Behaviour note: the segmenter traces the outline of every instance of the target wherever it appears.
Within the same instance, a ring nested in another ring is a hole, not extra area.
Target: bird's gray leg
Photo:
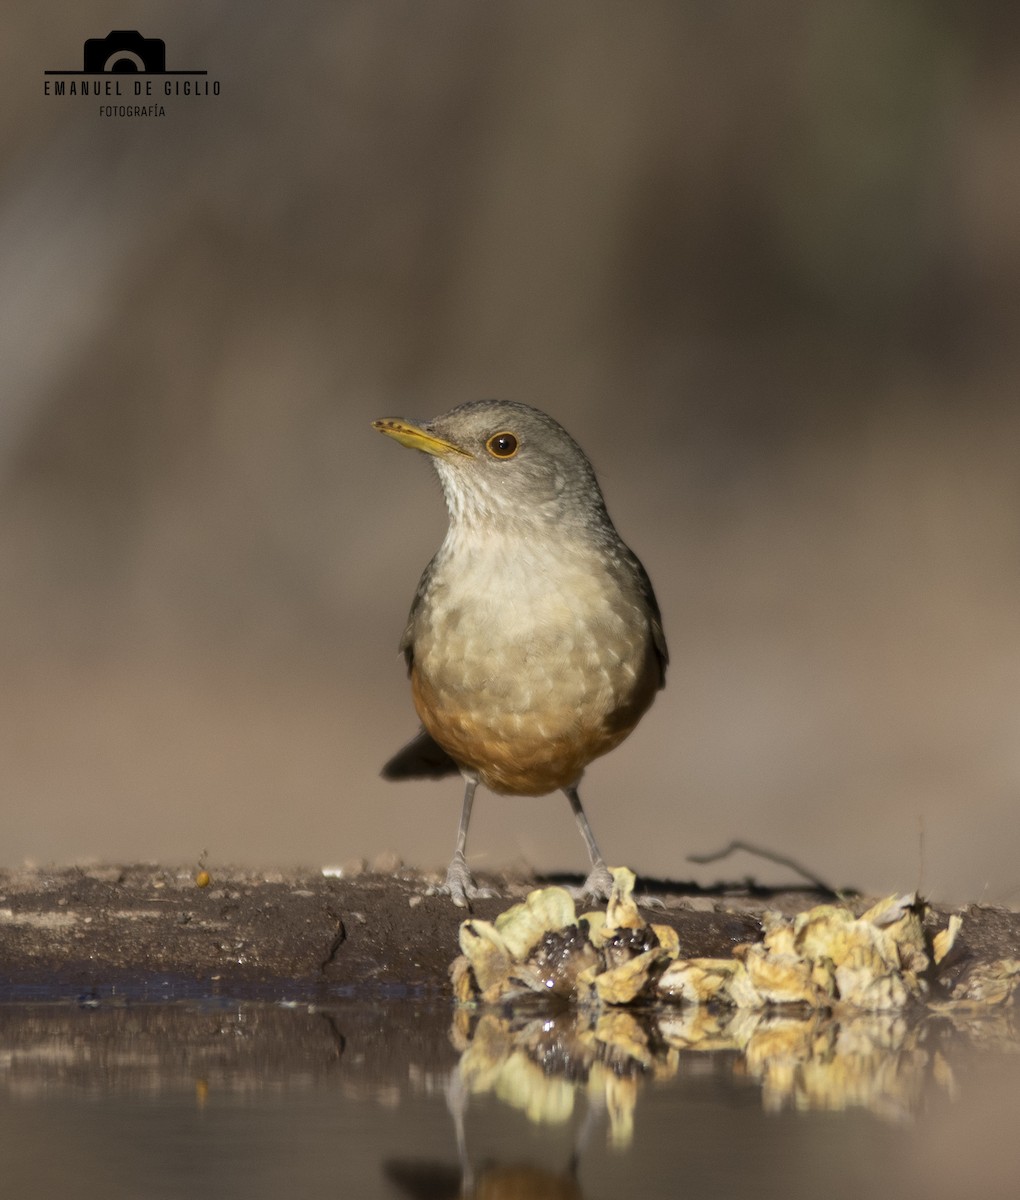
[[[581,896],[595,900],[608,900],[613,885],[613,881],[605,861],[598,847],[582,806],[576,784],[563,789],[573,811],[577,824],[588,850],[592,868],[580,891]]]
[[[429,890],[433,894],[448,894],[456,906],[470,908],[470,899],[495,897],[499,894],[492,889],[476,887],[467,866],[465,853],[474,795],[478,781],[476,777],[466,776],[466,786],[455,851],[446,873],[444,884]]]

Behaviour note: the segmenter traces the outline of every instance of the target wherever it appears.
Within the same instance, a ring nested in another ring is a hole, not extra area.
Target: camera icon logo
[[[83,50],[84,74],[114,73],[166,73],[165,41],[157,38],[145,38],[136,30],[114,30],[104,38],[90,38],[85,40]]]

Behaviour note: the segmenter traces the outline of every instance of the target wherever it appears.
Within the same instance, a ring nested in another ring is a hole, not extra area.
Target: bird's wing
[[[640,592],[647,608],[651,635],[660,670],[660,688],[665,685],[665,678],[669,657],[660,610],[651,581],[642,563],[632,551],[626,546],[627,557],[635,572],[638,582]]]
[[[393,780],[412,778],[439,778],[458,773],[460,769],[456,763],[423,727],[418,735],[398,751],[384,766],[381,773],[384,778]],[[417,614],[427,591],[433,568],[433,561],[429,562],[422,574],[410,610],[407,622],[399,647],[405,658],[409,675],[412,669],[414,660],[414,636]]]
[[[650,624],[654,647],[659,661],[660,671],[660,687],[665,686],[666,669],[669,662],[669,655],[662,622],[661,613],[650,581],[642,566],[641,571],[643,590],[650,612]]]
[[[425,568],[420,578],[417,589],[410,608],[406,625],[399,646],[400,652],[404,655],[407,666],[408,674],[410,674],[414,659],[414,635],[417,615],[426,593],[432,575],[435,558],[433,558]]]

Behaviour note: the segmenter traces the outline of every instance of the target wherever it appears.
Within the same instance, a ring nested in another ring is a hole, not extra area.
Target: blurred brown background
[[[619,529],[644,560],[659,592],[674,662],[668,688],[629,743],[589,770],[583,795],[609,859],[670,877],[789,876],[745,859],[694,870],[684,857],[741,836],[800,858],[833,881],[880,890],[920,885],[939,898],[1019,903],[1020,630],[1018,626],[1020,182],[1020,10],[1003,0],[843,3],[392,3],[387,0],[131,4],[17,0],[0,14],[0,660],[1,862],[100,859],[320,864],[391,849],[421,866],[446,861],[459,809],[460,783],[386,785],[376,771],[417,726],[396,645],[418,576],[446,527],[439,491],[425,462],[371,432],[373,416],[431,416],[471,397],[529,400],[558,417],[590,453]],[[167,43],[168,66],[204,66],[223,83],[219,99],[168,100],[165,119],[103,120],[96,101],[42,97],[42,70],[80,65],[82,39],[134,27]],[[563,799],[496,801],[485,795],[475,813],[472,862],[583,869],[584,852]]]

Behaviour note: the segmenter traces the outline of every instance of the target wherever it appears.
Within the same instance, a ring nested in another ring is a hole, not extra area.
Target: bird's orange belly
[[[410,675],[415,706],[426,729],[457,763],[476,772],[483,783],[498,794],[541,795],[575,783],[591,761],[613,749],[627,737],[651,703],[658,686],[658,665],[650,648],[639,670],[628,673],[620,686],[573,690],[565,678],[562,687],[536,688],[524,703],[520,693],[493,685],[477,687],[449,686],[415,664]]]

